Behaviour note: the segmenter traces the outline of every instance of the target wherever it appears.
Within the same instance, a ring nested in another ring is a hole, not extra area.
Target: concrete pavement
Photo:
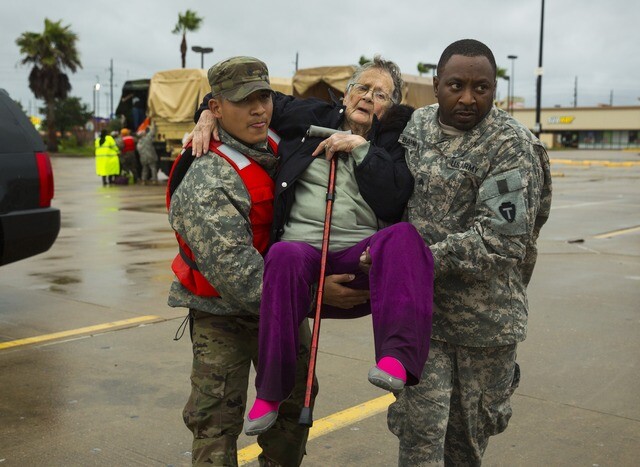
[[[0,268],[0,343],[145,316],[159,317],[148,323],[0,350],[0,465],[12,465],[190,465],[190,435],[182,424],[180,413],[189,391],[190,352],[188,338],[172,340],[185,312],[165,306],[170,274],[169,263],[176,250],[163,207],[163,187],[100,187],[90,159],[55,158],[56,206],[62,209],[63,226],[59,239],[48,253]],[[486,466],[633,466],[640,455],[640,306],[640,202],[638,153],[618,151],[562,151],[549,154],[564,163],[554,163],[554,199],[551,219],[541,233],[539,261],[529,290],[531,313],[528,339],[518,348],[523,380],[513,399],[514,415],[507,431],[491,440],[485,459]],[[365,318],[351,321],[324,321],[322,327],[318,367],[321,389],[314,415],[315,421],[385,395],[365,381],[373,358],[371,323]],[[397,463],[397,441],[387,430],[384,411],[311,440],[304,466],[383,466]],[[583,160],[634,162],[630,165],[581,164]],[[255,440],[240,436],[239,448],[250,447]]]

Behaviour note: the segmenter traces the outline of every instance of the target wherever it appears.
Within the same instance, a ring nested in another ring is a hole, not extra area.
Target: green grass
[[[63,143],[58,145],[58,149],[57,153],[61,155],[68,155],[86,157],[94,157],[94,149],[93,145],[80,146],[74,145],[66,145]]]

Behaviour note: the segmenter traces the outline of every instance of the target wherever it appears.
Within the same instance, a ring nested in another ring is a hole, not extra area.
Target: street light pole
[[[512,71],[511,76],[509,82],[510,88],[511,86],[510,96],[508,104],[509,111],[512,116],[513,114],[513,103],[515,88],[514,62],[518,57],[515,55],[508,55],[508,57],[507,58],[511,60],[511,65]]]
[[[539,53],[538,67],[536,71],[537,76],[536,91],[536,114],[535,112],[536,119],[535,123],[534,134],[539,137],[542,130],[540,122],[541,92],[541,86],[543,70],[542,68],[543,44],[544,13],[544,0],[541,0],[541,15],[540,30]]]
[[[100,83],[96,82],[93,87],[93,114],[94,134],[97,138],[98,130],[97,114],[99,107],[99,96],[97,95],[100,88]],[[97,81],[99,81],[99,77],[96,75]]]
[[[204,54],[213,52],[214,49],[210,47],[192,46],[192,51],[196,52],[201,54],[201,68],[204,69]]]
[[[99,109],[100,105],[99,98],[99,93],[101,86],[99,82],[99,81],[94,85],[95,95],[96,109],[94,113],[96,117],[97,118],[99,114]],[[100,79],[97,76],[98,80]]]

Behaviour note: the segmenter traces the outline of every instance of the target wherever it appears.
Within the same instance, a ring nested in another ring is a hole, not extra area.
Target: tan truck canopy
[[[196,110],[201,103],[205,95],[211,91],[207,76],[207,70],[201,69],[175,69],[156,72],[150,80],[147,105],[147,116],[157,125],[157,141],[165,142],[168,158],[161,157],[161,160],[173,160],[181,150],[182,140],[194,127],[193,117]],[[291,79],[272,77],[270,81],[273,89],[288,94],[292,93]]]
[[[194,113],[202,101],[203,97],[210,91],[207,75],[207,70],[199,69],[175,69],[158,72],[151,78],[148,101],[148,116],[158,124],[161,121],[173,123],[192,122]],[[288,94],[292,92],[291,78],[270,77],[272,89]]]
[[[210,88],[205,70],[199,69],[175,69],[155,73],[151,79],[148,100],[148,114],[152,121],[164,120],[171,123],[186,122],[193,122],[193,115],[205,95],[210,92]]]
[[[147,113],[151,121],[156,124],[158,134],[157,139],[166,141],[169,146],[179,147],[185,134],[190,132],[194,125],[193,117],[204,96],[210,91],[206,70],[200,69],[175,69],[155,73],[151,79],[148,98],[148,108]],[[169,145],[170,140],[176,143]]]
[[[402,75],[405,84],[402,103],[417,108],[433,104],[437,102],[434,92],[432,78],[406,74]]]
[[[270,83],[272,90],[280,92],[284,94],[291,95],[293,92],[292,82],[292,78],[270,77]]]
[[[335,96],[339,98],[343,97],[348,82],[356,68],[355,66],[329,66],[327,67],[321,67],[301,69],[296,72],[292,80],[293,90],[293,96],[305,98],[314,97],[329,101],[330,97],[327,89],[331,89]]]
[[[301,69],[297,71],[292,80],[294,96],[305,98],[314,97],[329,101],[330,97],[328,90],[332,91],[337,98],[343,97],[348,82],[356,68],[353,64],[345,66],[339,66],[321,67]],[[418,108],[436,102],[433,90],[432,78],[403,74],[405,84],[402,103]]]

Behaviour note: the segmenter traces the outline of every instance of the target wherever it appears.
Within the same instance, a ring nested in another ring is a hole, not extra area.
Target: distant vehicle
[[[124,117],[123,127],[126,127],[134,133],[136,132],[138,128],[134,127],[134,100],[136,99],[142,104],[141,106],[143,113],[145,112],[149,89],[150,81],[149,79],[139,79],[137,80],[130,80],[125,82],[122,89],[122,95],[116,110],[115,114]]]
[[[156,72],[151,79],[147,104],[147,115],[156,126],[157,130],[156,140],[154,144],[160,159],[159,168],[168,176],[174,161],[182,149],[182,140],[194,127],[193,116],[206,94],[210,92],[210,87],[207,76],[207,71],[202,69],[175,69]]]
[[[193,116],[205,94],[210,91],[206,70],[196,69],[178,69],[158,72],[150,79],[142,79],[126,81],[123,86],[121,99],[115,114],[124,117],[123,126],[130,129],[134,134],[140,129],[134,126],[135,119],[134,99],[139,103],[143,103],[143,111],[149,119],[156,124],[157,132],[154,145],[158,158],[158,167],[166,176],[170,172],[173,162],[181,150],[184,135],[190,132],[194,125]],[[145,121],[143,127],[149,122]]]
[[[50,206],[54,193],[54,184],[52,167],[42,139],[24,113],[4,89],[0,89],[0,265],[8,264],[46,251],[52,246],[58,235],[60,228],[60,211]]]

